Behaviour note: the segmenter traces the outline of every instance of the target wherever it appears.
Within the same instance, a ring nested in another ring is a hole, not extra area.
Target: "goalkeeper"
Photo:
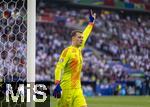
[[[62,53],[56,66],[55,73],[55,84],[56,86],[54,90],[53,95],[56,98],[60,98],[58,103],[58,107],[87,107],[87,104],[83,95],[83,93],[81,87],[80,72],[81,74],[83,60],[82,57],[82,50],[88,37],[92,30],[96,16],[96,13],[92,13],[92,10],[89,16],[89,23],[83,32],[76,30],[71,32],[72,42],[71,46],[68,47],[64,49]],[[62,70],[63,72],[62,77],[61,74]],[[62,90],[62,94],[61,92]]]

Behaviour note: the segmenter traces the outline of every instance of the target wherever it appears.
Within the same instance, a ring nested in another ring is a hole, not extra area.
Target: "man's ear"
[[[74,35],[72,38],[72,42],[75,38],[75,37]]]

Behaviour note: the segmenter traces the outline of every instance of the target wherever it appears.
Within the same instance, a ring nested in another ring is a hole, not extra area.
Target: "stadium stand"
[[[84,59],[83,70],[81,77],[82,81],[88,83],[94,82],[94,87],[88,84],[82,87],[86,96],[91,96],[96,94],[99,95],[135,95],[150,94],[150,78],[149,80],[150,72],[150,49],[149,45],[150,39],[150,31],[149,27],[150,25],[149,14],[126,14],[126,11],[113,11],[101,9],[102,10],[95,10],[97,13],[97,18],[95,24],[94,30],[89,38],[85,48],[83,52]],[[62,6],[58,8],[57,3],[48,8],[42,1],[37,11],[37,30],[36,34],[37,38],[36,47],[37,45],[36,56],[36,80],[47,81],[54,81],[54,69],[60,53],[64,48],[70,44],[70,32],[74,29],[83,29],[88,22],[88,17],[89,11],[88,9],[68,7],[67,6]]]
[[[111,8],[115,8],[126,9],[139,10],[137,11],[141,10],[148,11],[150,10],[150,1],[148,0],[87,0],[89,1],[85,0],[73,0],[74,3],[79,4],[88,5],[90,4],[95,6],[99,6]]]

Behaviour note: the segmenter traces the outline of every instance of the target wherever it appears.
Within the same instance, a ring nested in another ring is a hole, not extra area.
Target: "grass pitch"
[[[101,97],[86,97],[86,102],[87,100],[88,107],[150,107],[150,96],[103,96]],[[50,101],[51,105],[50,107],[57,107],[57,102],[58,100],[51,97]]]

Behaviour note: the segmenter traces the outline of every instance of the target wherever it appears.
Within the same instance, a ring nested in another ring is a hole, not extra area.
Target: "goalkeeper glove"
[[[60,84],[58,83],[55,88],[53,94],[54,97],[57,98],[61,98],[61,92],[62,90]]]
[[[96,14],[94,12],[94,15],[91,9],[90,11],[89,22],[92,22],[93,23],[95,19]]]
[[[94,22],[94,18],[91,14],[89,17],[89,21],[93,23]]]

